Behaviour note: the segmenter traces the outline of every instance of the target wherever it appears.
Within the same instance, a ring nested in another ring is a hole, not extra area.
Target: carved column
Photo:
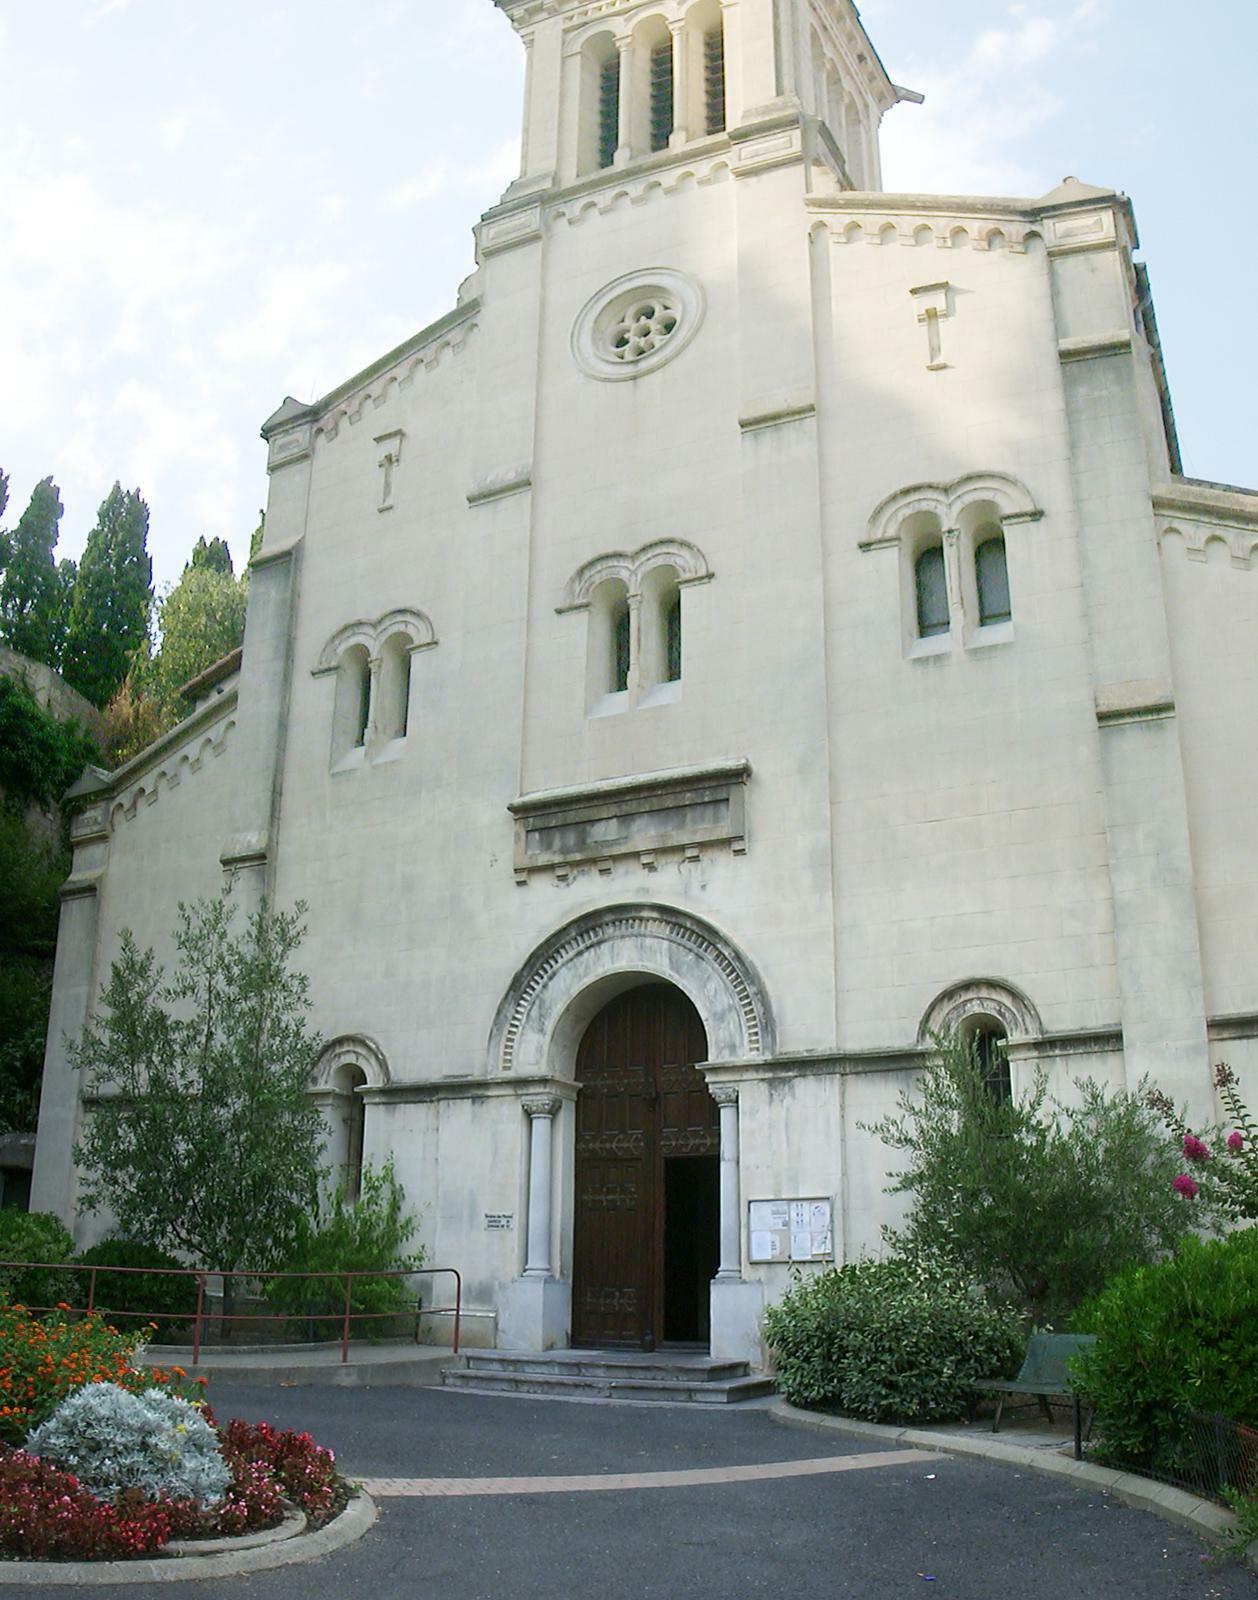
[[[538,1097],[524,1100],[523,1107],[530,1119],[530,1163],[529,1170],[527,1251],[525,1269],[525,1277],[549,1277],[552,1273],[550,1256],[552,1209],[552,1158],[554,1118],[562,1102],[556,1097]]]
[[[943,539],[946,581],[950,618],[950,627],[954,634],[964,626],[964,589],[962,565],[962,545],[960,529],[952,528],[944,531]]]
[[[636,65],[636,53],[632,36],[616,39],[616,47],[619,53],[619,86],[618,109],[619,116],[618,147],[613,160],[616,167],[627,165],[633,158],[632,138],[634,99],[636,89],[635,71]]]
[[[682,20],[669,23],[672,47],[673,95],[673,125],[669,142],[671,148],[686,144],[689,138],[688,121],[692,108],[690,104],[690,85],[688,71],[687,24]]]
[[[718,1279],[741,1279],[741,1216],[740,1212],[738,1090],[733,1085],[717,1085],[710,1091],[719,1106],[720,1122],[719,1193],[720,1213],[720,1259]]]

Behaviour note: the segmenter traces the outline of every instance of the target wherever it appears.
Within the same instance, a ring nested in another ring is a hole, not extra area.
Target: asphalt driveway
[[[337,1600],[577,1600],[730,1600],[773,1595],[785,1600],[878,1600],[907,1594],[965,1600],[1258,1600],[1258,1577],[1241,1567],[1210,1565],[1201,1541],[1151,1515],[1126,1508],[1106,1495],[994,1464],[888,1450],[878,1443],[783,1429],[762,1410],[578,1404],[406,1388],[251,1389],[215,1383],[209,1395],[220,1420],[236,1415],[307,1429],[335,1451],[347,1476],[383,1481],[379,1522],[364,1540],[316,1563],[236,1579],[114,1589],[129,1600],[305,1600],[314,1594]],[[508,1480],[600,1478],[612,1473],[623,1486],[596,1492],[578,1484],[546,1483],[547,1493],[529,1492]],[[53,1583],[38,1589],[43,1600],[71,1600],[83,1590]]]

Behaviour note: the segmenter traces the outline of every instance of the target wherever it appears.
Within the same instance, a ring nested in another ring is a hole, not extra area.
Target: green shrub
[[[29,1435],[27,1452],[73,1473],[85,1489],[105,1501],[112,1501],[117,1491],[138,1490],[147,1499],[191,1500],[202,1506],[221,1500],[233,1477],[220,1451],[220,1437],[192,1404],[153,1388],[135,1395],[111,1383],[93,1383],[64,1399],[50,1418]]]
[[[297,1243],[284,1268],[286,1272],[335,1274],[414,1271],[423,1264],[423,1251],[406,1249],[418,1225],[414,1216],[405,1210],[405,1196],[390,1162],[378,1171],[368,1167],[363,1170],[359,1197],[352,1203],[338,1186],[317,1218],[305,1219],[299,1229]],[[344,1306],[344,1281],[336,1278],[271,1278],[266,1287],[266,1301],[275,1312],[305,1321],[307,1338],[330,1338],[339,1335]],[[380,1336],[390,1331],[389,1316],[400,1313],[409,1296],[401,1277],[355,1277],[350,1296],[350,1313],[373,1319],[350,1327],[355,1336]]]
[[[1077,1314],[1077,1327],[1097,1334],[1097,1345],[1075,1361],[1076,1381],[1081,1397],[1093,1408],[1103,1455],[1168,1474],[1192,1472],[1192,1432],[1183,1426],[1188,1411],[1214,1412],[1250,1427],[1258,1425],[1258,1227],[1209,1242],[1186,1236],[1169,1262],[1125,1270]]]
[[[1015,1371],[1024,1345],[1024,1324],[1014,1309],[992,1303],[945,1268],[893,1260],[866,1260],[801,1278],[765,1315],[765,1335],[777,1363],[777,1383],[788,1400],[797,1405],[831,1407],[872,1422],[953,1421],[966,1413],[973,1381]]]
[[[51,1214],[22,1212],[12,1209],[0,1210],[0,1297],[33,1308],[50,1308],[73,1297],[77,1285],[71,1273],[36,1269],[22,1271],[5,1267],[3,1263],[47,1263],[56,1266],[68,1261],[74,1250],[73,1239],[59,1219]]]
[[[123,1331],[137,1330],[150,1321],[156,1324],[155,1339],[159,1342],[177,1341],[195,1316],[197,1293],[195,1277],[161,1277],[164,1272],[181,1270],[185,1265],[166,1251],[134,1240],[112,1239],[101,1242],[76,1258],[75,1266],[147,1269],[142,1272],[97,1273],[93,1305],[106,1321],[114,1321]],[[86,1306],[90,1285],[90,1274],[79,1271],[78,1303]]]
[[[1183,1205],[1171,1187],[1182,1158],[1138,1093],[1110,1092],[1092,1080],[1075,1080],[1076,1104],[1068,1108],[1051,1097],[1042,1071],[1019,1097],[995,1095],[975,1037],[935,1036],[937,1052],[911,1093],[901,1093],[896,1113],[864,1128],[905,1157],[885,1192],[911,1194],[914,1203],[902,1229],[884,1229],[885,1244],[896,1254],[955,1261],[964,1274],[998,1297],[1016,1297],[1032,1323],[1060,1322],[1126,1263],[1156,1261],[1169,1253],[1186,1228]]]

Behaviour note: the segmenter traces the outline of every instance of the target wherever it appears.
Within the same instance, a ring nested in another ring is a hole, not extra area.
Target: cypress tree
[[[10,649],[34,660],[57,666],[57,623],[61,594],[54,554],[63,508],[58,489],[50,476],[35,486],[29,505],[12,533],[6,536],[4,573],[0,585],[0,632]]]
[[[151,561],[146,548],[150,511],[138,491],[123,491],[117,482],[102,504],[79,565],[70,606],[62,675],[94,704],[103,707],[122,683],[135,654],[147,641],[153,601]]]
[[[202,535],[193,550],[191,558],[185,570],[184,577],[190,569],[205,568],[213,570],[229,578],[235,575],[230,550],[225,540],[219,536],[209,541]]]

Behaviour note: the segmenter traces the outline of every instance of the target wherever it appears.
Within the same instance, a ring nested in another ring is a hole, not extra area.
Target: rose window
[[[651,268],[627,274],[606,285],[587,302],[576,319],[571,336],[572,353],[579,367],[590,377],[613,383],[640,379],[680,355],[698,334],[705,316],[705,295],[699,284],[674,268]]]
[[[638,361],[660,349],[676,330],[680,319],[680,309],[666,297],[658,296],[633,301],[607,331],[608,350],[613,359],[626,363]]]

